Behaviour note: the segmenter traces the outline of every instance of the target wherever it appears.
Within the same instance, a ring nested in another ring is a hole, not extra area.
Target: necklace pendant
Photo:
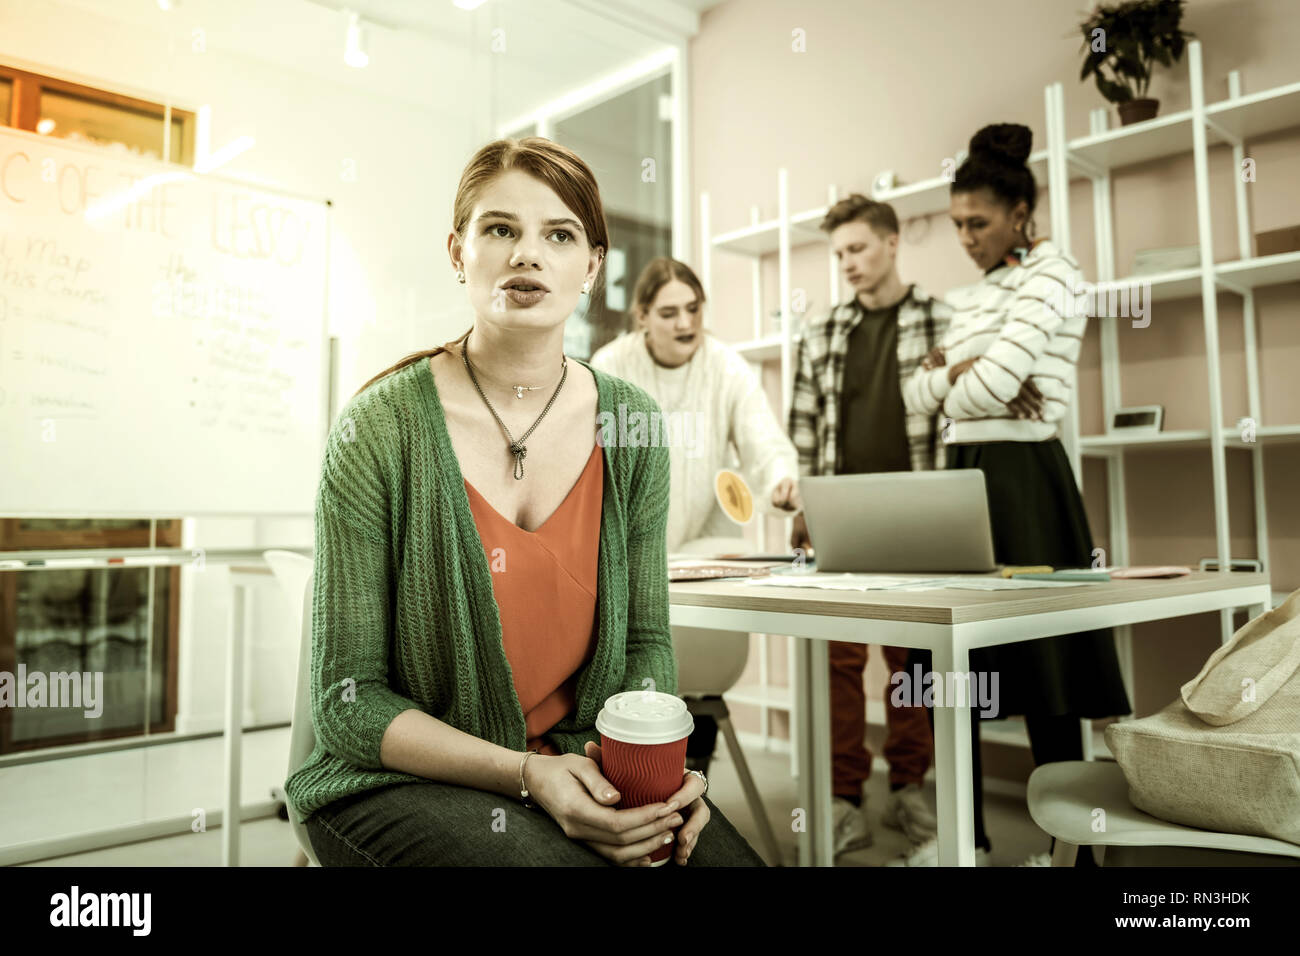
[[[516,385],[514,387],[516,391],[516,399],[522,399],[523,395],[524,387]]]

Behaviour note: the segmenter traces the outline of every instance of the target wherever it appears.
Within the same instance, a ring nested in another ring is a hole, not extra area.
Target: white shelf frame
[[[1092,185],[1099,290],[1132,283],[1151,283],[1151,301],[1200,296],[1205,332],[1209,405],[1207,429],[1129,436],[1109,431],[1114,410],[1122,406],[1117,318],[1101,318],[1100,333],[1104,434],[1080,437],[1081,451],[1106,460],[1113,565],[1127,563],[1129,550],[1124,451],[1131,448],[1208,447],[1211,453],[1216,551],[1220,566],[1228,566],[1230,544],[1225,452],[1230,448],[1251,450],[1257,557],[1270,567],[1263,456],[1266,445],[1300,440],[1300,425],[1262,425],[1254,289],[1300,279],[1300,252],[1253,257],[1249,201],[1240,171],[1245,155],[1245,137],[1276,133],[1300,125],[1300,82],[1243,96],[1239,71],[1228,73],[1228,98],[1215,104],[1205,104],[1201,44],[1194,40],[1187,47],[1191,109],[1113,130],[1107,129],[1107,110],[1092,110],[1090,134],[1056,146],[1065,150],[1072,168],[1081,170]],[[1116,279],[1111,177],[1112,168],[1183,154],[1190,150],[1194,162],[1199,267]],[[1238,293],[1242,299],[1249,418],[1256,423],[1254,442],[1248,442],[1223,421],[1217,297],[1220,292]],[[1231,146],[1239,259],[1216,264],[1213,259],[1208,148],[1223,143]],[[1221,638],[1226,642],[1232,635],[1232,611],[1220,614]],[[1127,627],[1121,639],[1122,655],[1132,658]]]

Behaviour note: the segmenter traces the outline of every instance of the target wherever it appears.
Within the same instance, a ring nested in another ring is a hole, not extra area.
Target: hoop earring
[[[463,270],[457,270],[456,275],[457,281],[461,284],[465,284],[467,279]]]

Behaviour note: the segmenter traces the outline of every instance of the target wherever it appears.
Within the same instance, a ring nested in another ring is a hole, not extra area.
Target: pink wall
[[[1078,0],[1019,0],[875,2],[732,0],[707,12],[691,45],[692,185],[695,200],[707,190],[715,233],[746,225],[753,204],[764,219],[777,215],[776,169],[787,168],[792,212],[824,204],[829,184],[866,194],[876,172],[892,168],[904,183],[928,179],[986,122],[1021,122],[1033,129],[1035,150],[1045,144],[1044,86],[1064,82],[1068,136],[1086,134],[1089,110],[1106,105],[1092,85],[1079,83]],[[1131,555],[1133,563],[1189,563],[1215,552],[1209,449],[1131,453],[1127,468]],[[1300,18],[1293,0],[1191,0],[1184,26],[1202,39],[1207,102],[1227,96],[1226,73],[1238,69],[1245,93],[1300,81]],[[1199,298],[1155,304],[1148,329],[1120,323],[1122,400],[1127,404],[1164,404],[1167,429],[1209,427],[1204,337]],[[1123,169],[1112,176],[1117,273],[1127,274],[1137,249],[1197,243],[1191,154]],[[1217,615],[1203,615],[1134,629],[1138,712],[1149,713],[1168,703],[1218,642]],[[1300,284],[1265,289],[1256,296],[1264,424],[1300,423],[1300,392],[1290,379],[1300,359]],[[1300,128],[1246,146],[1257,165],[1257,181],[1248,186],[1254,232],[1300,223]],[[1288,590],[1300,586],[1300,504],[1289,493],[1300,466],[1300,444],[1271,447],[1264,453],[1273,586]],[[904,224],[899,274],[936,294],[978,278],[943,215]],[[713,256],[713,328],[729,342],[752,336],[749,262],[726,254]],[[1240,299],[1221,294],[1219,312],[1225,424],[1247,414]],[[1222,146],[1210,152],[1215,260],[1238,258],[1230,150]],[[1253,557],[1256,552],[1249,453],[1229,450],[1230,525],[1233,555]],[[1084,434],[1102,431],[1097,323],[1092,322],[1080,363],[1080,414]],[[1072,246],[1088,278],[1096,278],[1091,188],[1081,180],[1070,191]],[[809,245],[792,256],[792,287],[806,289],[815,311],[826,307],[828,281],[825,248]],[[1104,465],[1091,459],[1085,466],[1085,497],[1097,546],[1109,545]],[[1164,114],[1190,106],[1186,61],[1154,78],[1151,89]],[[775,308],[778,290],[774,255],[764,260],[764,313]],[[871,696],[879,697],[887,676],[874,651],[866,680]],[[758,731],[757,711],[737,706],[738,727]],[[1035,218],[1039,235],[1048,235],[1047,195],[1043,191]],[[772,674],[784,679],[785,648],[774,641]],[[807,52],[792,52],[794,30],[802,30]],[[742,682],[758,680],[757,654]],[[774,401],[777,395],[775,366],[766,375]]]

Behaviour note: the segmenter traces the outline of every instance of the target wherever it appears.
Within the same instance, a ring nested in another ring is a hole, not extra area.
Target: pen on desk
[[[1002,578],[1010,578],[1015,575],[1035,573],[1036,574],[1047,574],[1053,572],[1053,567],[1042,565],[1040,566],[1007,566],[1002,569],[1001,574]]]
[[[1079,569],[1075,570],[1060,570],[1052,572],[1039,573],[1031,572],[1014,574],[1014,580],[1077,581],[1111,581],[1110,575],[1103,571],[1087,569]]]

